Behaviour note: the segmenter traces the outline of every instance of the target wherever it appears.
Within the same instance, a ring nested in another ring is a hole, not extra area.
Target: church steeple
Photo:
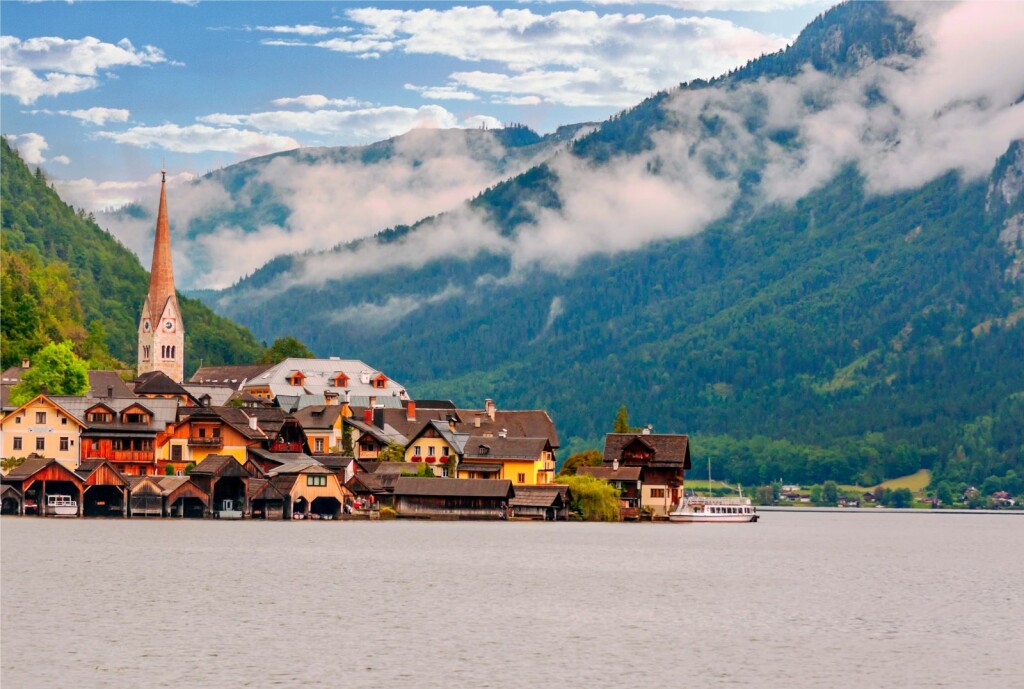
[[[166,195],[166,171],[162,170],[161,187],[154,244],[149,290],[143,306],[139,326],[138,371],[140,375],[155,370],[162,371],[178,383],[183,381],[184,341],[184,330],[175,290]]]
[[[148,294],[151,306],[160,312],[166,304],[168,297],[175,295],[175,291],[170,240],[170,234],[166,196],[166,171],[161,170],[162,177],[151,270],[149,290]]]

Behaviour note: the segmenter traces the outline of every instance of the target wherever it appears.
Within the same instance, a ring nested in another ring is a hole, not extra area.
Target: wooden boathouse
[[[510,502],[516,493],[511,481],[506,479],[452,479],[409,477],[402,476],[396,480],[393,492],[396,511],[402,517],[457,519],[507,519]]]

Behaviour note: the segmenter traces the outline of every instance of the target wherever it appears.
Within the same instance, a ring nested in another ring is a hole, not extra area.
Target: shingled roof
[[[506,459],[535,460],[539,458],[542,452],[551,450],[551,446],[547,438],[487,437],[473,435],[469,438],[465,445],[464,459]]]
[[[245,382],[262,374],[272,366],[271,364],[250,364],[243,365],[204,366],[199,368],[191,378],[189,382],[206,385],[223,385],[239,391]]]
[[[679,467],[685,469],[691,469],[691,459],[687,435],[675,434],[631,433],[623,434],[614,433],[606,435],[603,457],[604,466],[610,466],[615,460],[619,460],[620,465],[630,463],[623,460],[623,452],[631,443],[638,442],[644,444],[651,450],[653,455],[648,464],[653,467]]]
[[[462,479],[440,478],[400,477],[395,481],[394,496],[468,497],[510,498],[515,495],[511,480],[504,479]]]

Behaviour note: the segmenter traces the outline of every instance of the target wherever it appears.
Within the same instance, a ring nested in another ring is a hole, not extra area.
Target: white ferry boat
[[[712,497],[690,496],[684,499],[668,516],[670,522],[685,523],[732,523],[755,522],[760,518],[748,497]]]
[[[49,495],[47,498],[47,513],[56,516],[70,516],[74,517],[78,516],[78,506],[77,501],[73,500],[70,495]]]

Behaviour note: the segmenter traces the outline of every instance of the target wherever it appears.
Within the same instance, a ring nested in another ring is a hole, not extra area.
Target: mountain
[[[131,367],[135,363],[139,312],[148,288],[149,276],[134,254],[96,224],[90,216],[63,203],[39,169],[34,175],[3,137],[0,173],[0,193],[2,197],[3,299],[3,364],[4,368],[31,354],[48,340],[72,339],[79,352],[99,365],[116,366],[110,355]],[[186,370],[194,370],[201,359],[206,364],[251,362],[257,359],[264,349],[248,330],[214,313],[201,302],[179,296],[186,330]]]
[[[175,190],[176,219],[172,221],[179,255],[189,257],[178,272],[180,285],[186,288],[221,284],[226,286],[283,251],[322,250],[371,235],[397,223],[410,222],[451,209],[498,182],[522,172],[553,156],[592,124],[569,125],[543,137],[522,124],[498,129],[420,129],[367,146],[305,148],[259,157],[215,171]],[[133,204],[98,216],[98,222],[120,237],[145,237],[155,222],[152,209]],[[222,259],[239,242],[244,240],[248,251],[228,262]],[[145,247],[133,247],[140,255]]]
[[[280,256],[208,302],[267,338],[291,331],[318,352],[365,358],[404,381],[416,395],[477,403],[487,395],[506,407],[543,407],[550,410],[570,451],[597,445],[622,403],[635,421],[663,431],[695,433],[694,451],[714,457],[724,476],[747,483],[835,480],[863,484],[929,467],[946,480],[1022,488],[1024,385],[1024,261],[1024,148],[1019,141],[1022,93],[1013,93],[962,68],[971,58],[943,49],[942,39],[959,24],[955,6],[925,7],[936,14],[907,16],[885,3],[844,3],[816,19],[790,47],[709,82],[688,83],[654,96],[607,121],[540,165],[489,189],[458,209],[320,252]]]

